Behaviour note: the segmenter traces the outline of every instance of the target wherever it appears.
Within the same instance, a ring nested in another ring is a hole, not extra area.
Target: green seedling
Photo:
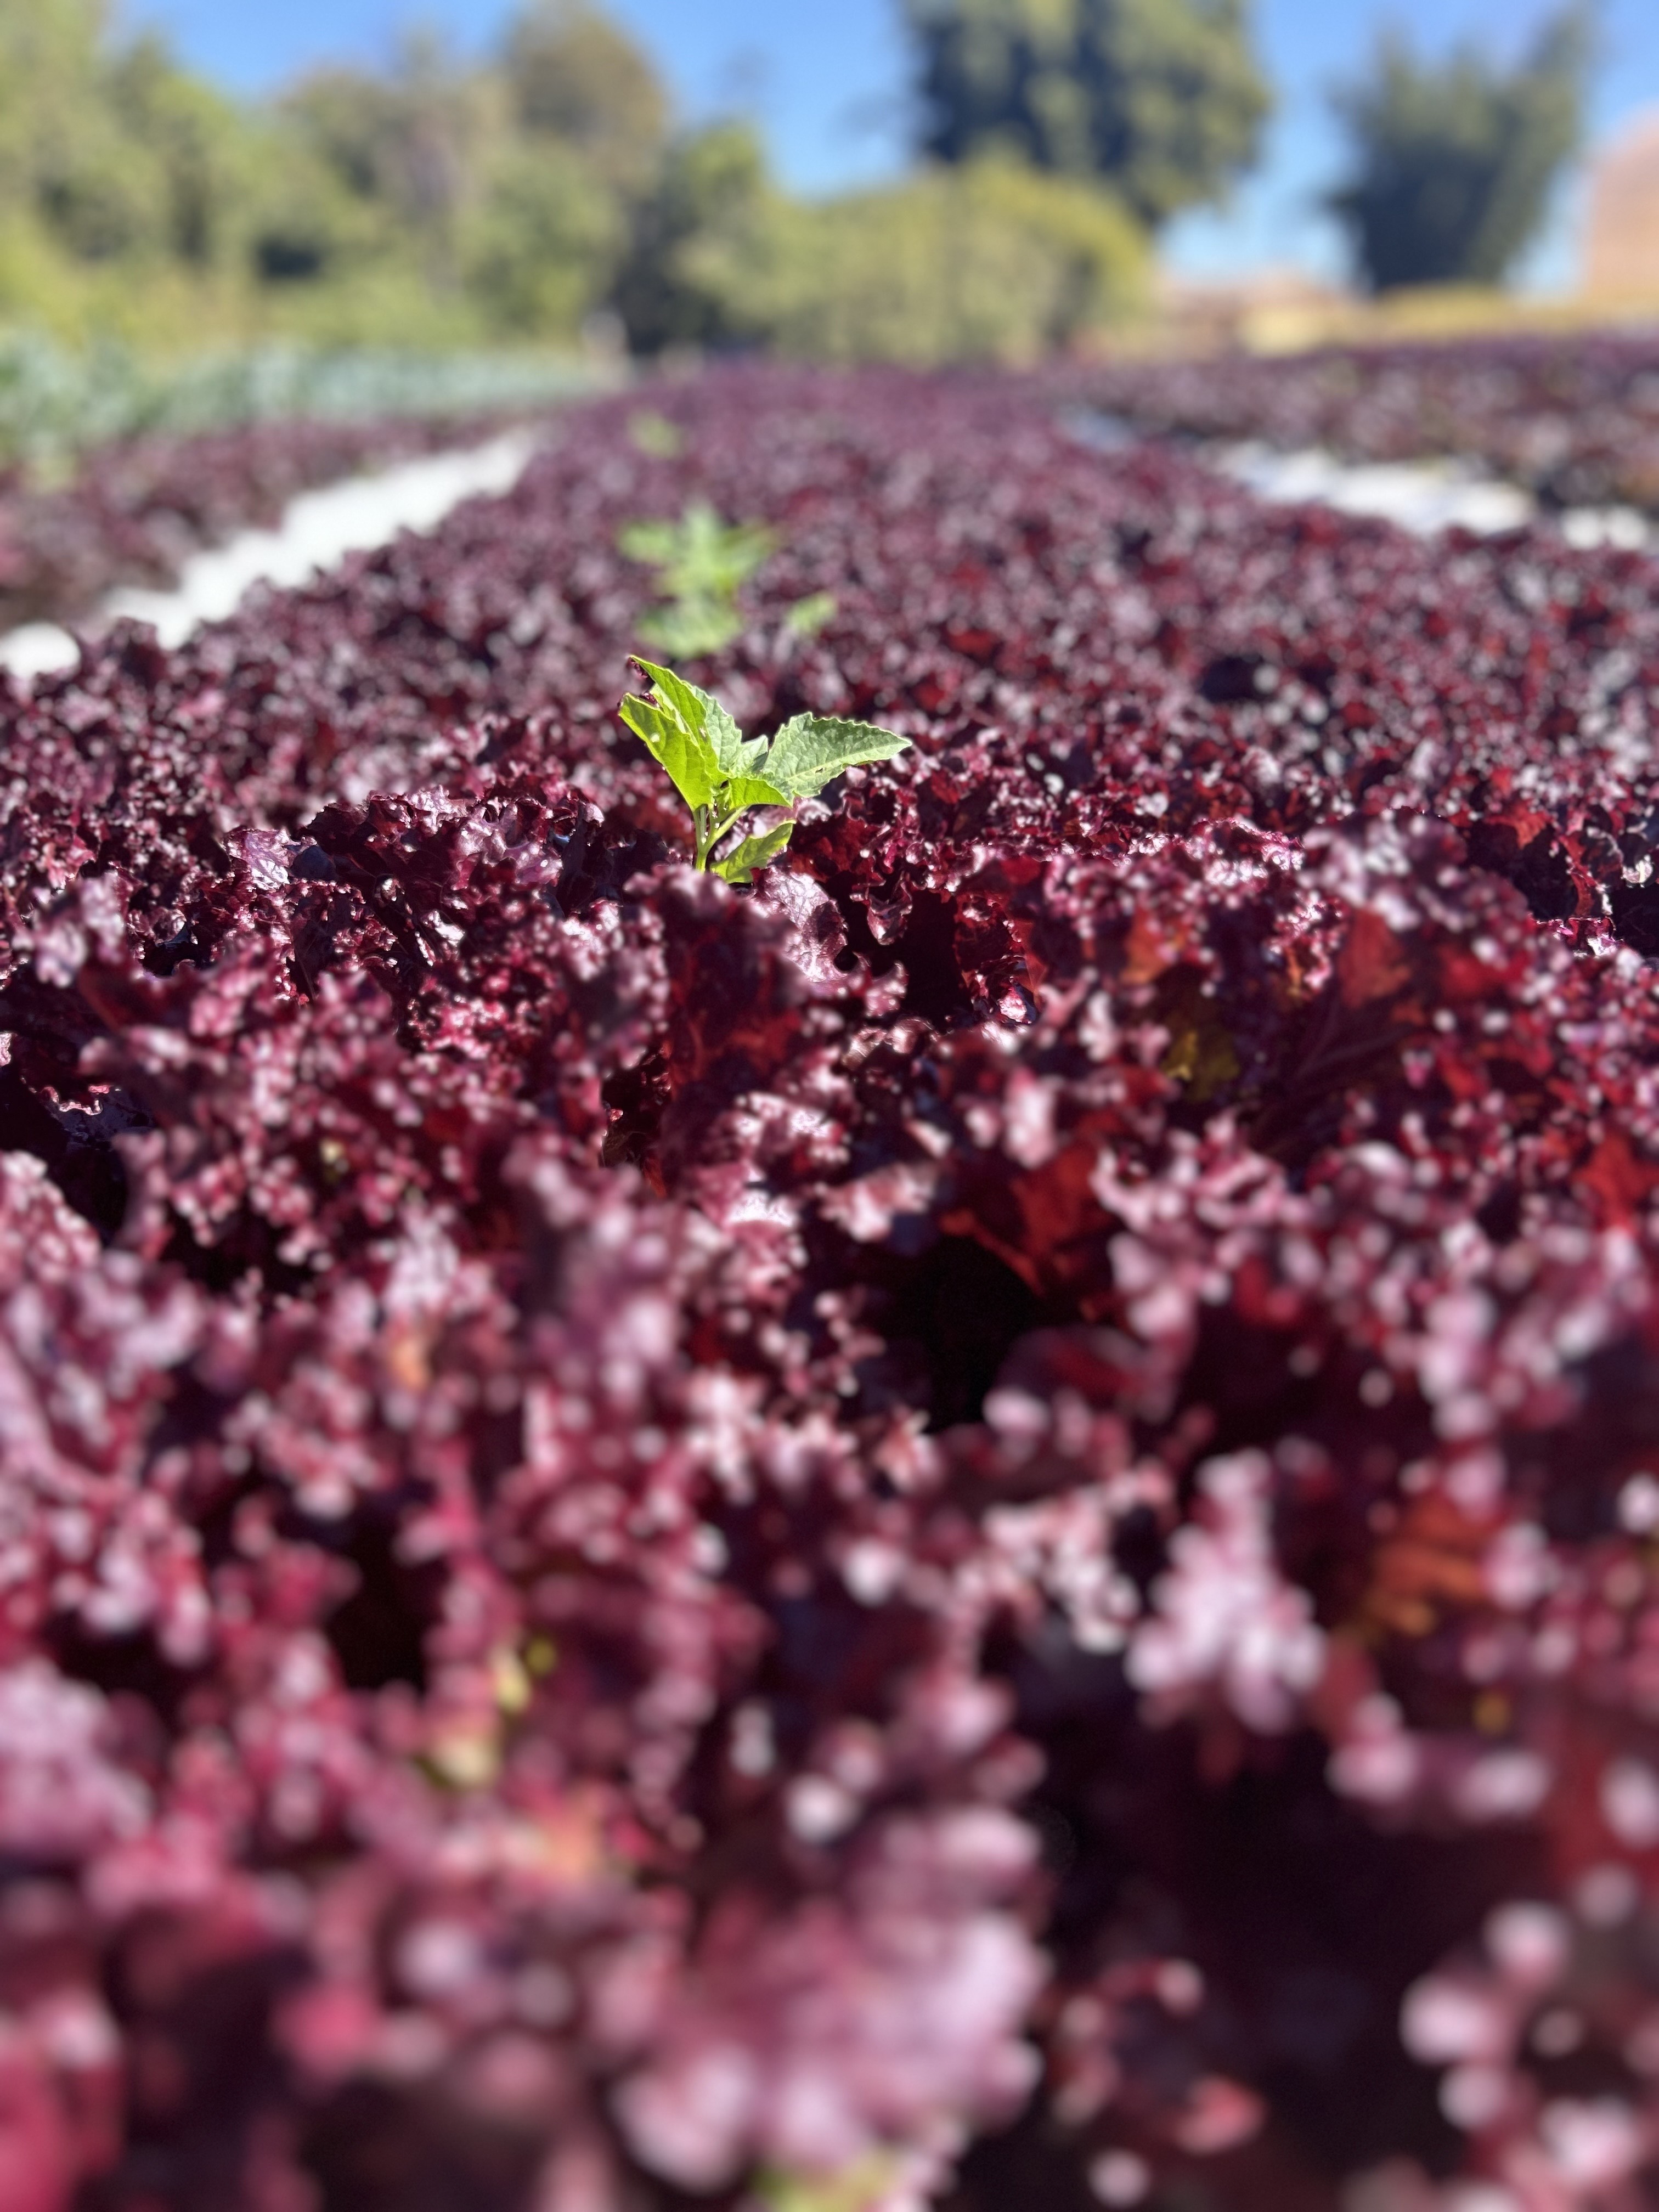
[[[684,435],[678,427],[664,416],[653,410],[642,410],[631,416],[629,425],[629,435],[636,449],[651,458],[670,459],[678,458],[684,447]]]
[[[877,2151],[834,2175],[811,2175],[766,2171],[756,2178],[761,2202],[768,2212],[863,2212],[888,2197],[896,2178],[896,2160],[890,2154]]]
[[[736,605],[736,593],[774,549],[774,535],[761,525],[727,526],[706,501],[690,503],[678,522],[637,522],[625,526],[618,534],[618,546],[627,557],[656,568],[669,603],[650,611],[638,628],[643,641],[679,659],[719,652],[743,630],[744,618]]]
[[[794,716],[771,738],[744,738],[736,722],[714,698],[669,670],[635,656],[632,662],[648,680],[655,697],[628,696],[618,712],[671,779],[692,816],[695,869],[714,872],[732,883],[749,883],[756,869],[775,859],[789,841],[794,824],[789,818],[749,836],[716,858],[717,849],[755,808],[793,808],[798,800],[816,795],[848,768],[890,759],[906,749],[909,740],[872,725],[804,714]]]
[[[785,618],[786,628],[793,635],[809,640],[817,635],[838,612],[838,603],[835,595],[828,592],[818,592],[802,598],[792,605]]]
[[[639,634],[645,641],[677,661],[701,658],[719,653],[740,635],[744,626],[744,617],[731,603],[699,599],[681,599],[652,611],[638,623]]]
[[[761,525],[726,526],[708,501],[691,501],[678,521],[639,521],[624,526],[617,536],[620,548],[629,557],[659,568],[663,588],[672,597],[717,599],[732,596],[763,562],[774,547],[773,533]]]
[[[627,525],[618,532],[618,546],[627,557],[656,568],[668,602],[649,611],[638,625],[643,641],[676,661],[718,653],[741,634],[745,619],[737,603],[737,593],[775,549],[774,533],[761,525],[726,526],[707,501],[693,501],[678,522],[643,521]],[[834,594],[821,591],[796,600],[784,616],[785,628],[805,640],[817,635],[838,611]],[[657,417],[640,416],[633,425],[636,443],[641,442],[640,424],[653,421],[678,439],[676,428]]]

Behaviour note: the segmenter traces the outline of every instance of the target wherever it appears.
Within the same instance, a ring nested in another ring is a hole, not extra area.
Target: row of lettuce
[[[1629,504],[1650,512],[1659,507],[1659,334],[1640,328],[1316,350],[1290,357],[1231,356],[1206,359],[1094,362],[1061,379],[1073,395],[1146,434],[1201,441],[1261,441],[1285,451],[1321,447],[1354,461],[1465,460],[1528,489],[1548,507]]]
[[[1553,539],[1441,549],[1332,514],[1271,515],[1164,446],[1080,453],[1042,386],[743,369],[635,397],[594,402],[517,489],[167,653],[129,630],[8,710],[3,738],[0,1313],[7,1462],[0,1606],[0,2174],[29,2212],[305,2203],[389,2212],[891,2212],[1075,2203],[1261,2211],[1636,2203],[1659,2142],[1659,1776],[1652,1750],[1659,1531],[1659,612],[1647,560]],[[756,738],[806,712],[874,722],[911,742],[798,804],[793,842],[745,888],[693,872],[679,803],[617,714],[655,581],[617,541],[687,507],[750,525],[734,633],[692,671]]]
[[[0,344],[0,453],[11,465],[0,493],[0,624],[84,617],[112,585],[170,580],[187,553],[251,523],[270,523],[293,492],[411,452],[467,440],[489,423],[547,414],[620,372],[566,355],[383,353],[268,347],[163,370],[118,347],[75,353],[33,337]],[[1659,338],[1641,331],[1602,332],[1321,351],[1288,359],[1079,360],[1045,368],[1030,389],[1058,418],[1082,407],[1140,435],[1206,446],[1255,441],[1290,451],[1318,446],[1354,461],[1460,460],[1527,487],[1546,507],[1659,505]],[[1043,287],[1054,275],[1009,233],[1005,259],[994,270],[917,237],[916,279],[982,290],[988,315],[1021,283]],[[633,435],[667,460],[684,455],[686,440],[643,398],[630,415]],[[832,214],[807,258],[780,253],[777,283],[817,285],[834,250]],[[951,191],[980,190],[990,172],[959,176]],[[1009,170],[995,190],[1026,191],[1030,176]],[[1079,239],[1093,216],[1079,202]]]

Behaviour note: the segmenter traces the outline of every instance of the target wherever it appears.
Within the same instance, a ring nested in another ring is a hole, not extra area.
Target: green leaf
[[[730,883],[741,884],[750,882],[754,870],[769,862],[788,842],[795,826],[792,820],[742,842],[728,856],[710,863],[712,871]]]
[[[909,741],[896,733],[864,723],[800,714],[791,719],[776,734],[763,763],[765,775],[792,799],[816,795],[830,781],[850,767],[887,760],[908,748]]]
[[[626,557],[647,565],[660,566],[674,559],[678,542],[678,525],[664,521],[640,521],[623,526],[617,532],[617,546]]]
[[[617,534],[618,547],[628,557],[660,568],[664,586],[675,599],[728,600],[770,554],[775,542],[773,532],[761,525],[726,526],[708,501],[691,502],[678,522],[644,520],[624,525]]]
[[[725,526],[714,508],[703,501],[689,505],[682,519],[677,547],[664,576],[669,589],[676,597],[729,599],[768,556],[775,543],[772,532],[760,525]]]
[[[763,2170],[756,2179],[760,2201],[769,2212],[865,2212],[887,2197],[892,2187],[898,2161],[889,2153],[875,2152],[836,2174],[824,2176]]]
[[[738,775],[731,779],[720,793],[720,805],[722,816],[728,816],[753,806],[787,805],[791,803],[791,794],[775,785],[769,778],[753,775]]]
[[[695,732],[707,740],[722,779],[744,772],[762,758],[766,750],[765,739],[744,740],[738,724],[716,698],[671,670],[635,654],[631,662],[649,679],[662,706],[678,719],[688,731]]]
[[[653,410],[642,410],[631,416],[629,426],[629,435],[636,449],[650,457],[672,459],[679,456],[685,443],[684,434],[672,422]]]
[[[693,659],[720,652],[743,631],[744,619],[731,605],[699,599],[685,599],[653,610],[638,623],[638,634],[644,641],[677,659]]]
[[[679,720],[638,696],[629,696],[618,709],[621,719],[639,737],[667,774],[687,805],[694,810],[709,805],[720,778],[712,748],[700,732],[689,732]]]
[[[622,720],[641,740],[667,773],[685,801],[694,810],[711,804],[718,789],[728,780],[721,765],[721,749],[743,741],[735,724],[714,698],[667,669],[636,658],[635,664],[650,682],[657,696],[654,702],[631,694],[618,710]]]
[[[651,610],[640,623],[640,635],[647,643],[678,660],[719,652],[741,632],[744,619],[736,605],[737,591],[774,549],[774,533],[761,526],[727,526],[708,501],[693,501],[677,522],[646,520],[623,526],[617,537],[619,547],[627,556],[656,567],[671,603]]]
[[[669,775],[692,814],[693,866],[710,868],[731,882],[744,883],[787,847],[795,825],[787,820],[744,840],[719,861],[711,855],[750,809],[787,806],[815,792],[848,766],[889,758],[908,742],[872,725],[797,715],[771,740],[744,738],[738,724],[715,698],[670,668],[635,655],[632,662],[647,681],[652,696],[629,695],[618,713]]]
[[[835,617],[838,611],[838,602],[835,594],[828,592],[818,592],[799,599],[789,609],[785,618],[785,626],[792,634],[805,638],[815,637]]]

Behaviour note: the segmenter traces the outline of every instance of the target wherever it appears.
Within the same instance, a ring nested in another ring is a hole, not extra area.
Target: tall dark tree
[[[1247,0],[904,0],[916,51],[924,151],[953,164],[993,150],[1016,154],[1039,168],[1109,183],[1143,222],[1154,227],[1186,207],[1216,199],[1253,161],[1272,101],[1250,43]]]
[[[1353,174],[1329,203],[1349,229],[1358,268],[1372,289],[1450,282],[1499,283],[1541,226],[1553,184],[1578,142],[1593,46],[1593,9],[1577,0],[1547,21],[1524,58],[1510,70],[1468,46],[1438,66],[1419,60],[1396,33],[1385,33],[1368,78],[1338,92],[1337,104],[1354,144]]]

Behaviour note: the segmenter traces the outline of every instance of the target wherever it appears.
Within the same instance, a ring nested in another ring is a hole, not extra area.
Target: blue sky
[[[906,53],[892,0],[611,0],[612,9],[653,52],[688,116],[747,106],[763,117],[779,169],[796,189],[817,192],[890,174],[902,162]],[[1316,204],[1341,159],[1323,96],[1331,82],[1362,67],[1380,21],[1401,22],[1427,51],[1440,51],[1468,34],[1513,54],[1546,10],[1540,0],[1255,0],[1259,43],[1280,98],[1263,166],[1224,212],[1191,216],[1175,227],[1167,243],[1172,263],[1192,275],[1231,275],[1263,263],[1292,263],[1326,275],[1340,270],[1340,240]],[[166,26],[186,58],[238,89],[264,91],[322,58],[384,59],[401,25],[416,17],[442,27],[462,48],[484,48],[510,12],[510,0],[289,0],[275,7],[240,0],[129,0],[129,14]],[[1659,105],[1659,0],[1602,0],[1605,49],[1592,119],[1594,136],[1605,137],[1638,108]],[[1570,276],[1578,196],[1570,183],[1526,274],[1535,284],[1560,284]]]

